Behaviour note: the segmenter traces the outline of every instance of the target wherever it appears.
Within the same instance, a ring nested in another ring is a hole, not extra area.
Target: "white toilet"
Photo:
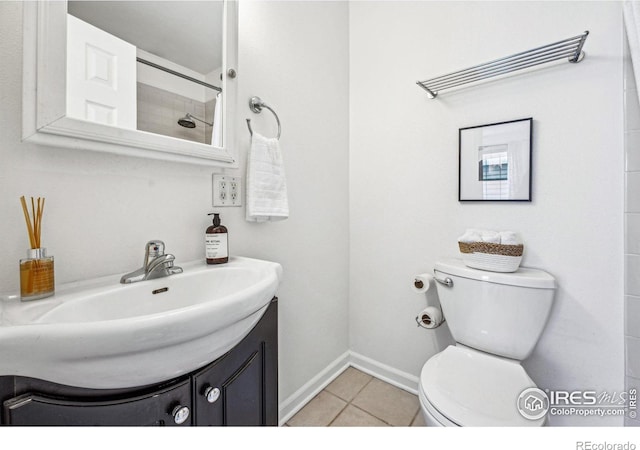
[[[437,282],[437,289],[444,315],[456,344],[433,356],[423,365],[419,385],[419,396],[422,412],[427,426],[543,426],[545,417],[535,420],[526,419],[517,409],[518,396],[527,388],[537,387],[519,363],[530,355],[540,337],[549,317],[555,290],[555,278],[542,270],[522,268],[512,273],[498,273],[469,268],[459,260],[454,259],[436,263],[434,273]]]

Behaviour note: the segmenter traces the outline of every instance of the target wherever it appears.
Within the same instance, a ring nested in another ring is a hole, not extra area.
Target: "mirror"
[[[504,122],[463,128],[459,129],[459,201],[531,201],[531,159],[532,125],[533,119],[528,118]]]
[[[221,166],[236,167],[237,158],[233,155],[233,134],[227,117],[232,117],[236,86],[234,67],[237,55],[237,2],[221,0],[195,1],[71,1],[65,2],[26,2],[25,7],[25,78],[23,138],[38,142],[147,157]]]

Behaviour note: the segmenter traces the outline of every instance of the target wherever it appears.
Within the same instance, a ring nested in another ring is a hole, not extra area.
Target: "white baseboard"
[[[281,403],[279,407],[279,426],[283,425],[321,391],[350,366],[415,395],[418,395],[418,377],[412,375],[354,352],[347,351],[331,363],[308,382]]]
[[[279,407],[279,425],[281,426],[285,423],[339,375],[350,366],[349,362],[350,352],[347,351],[331,363],[308,382],[281,403]]]
[[[418,388],[419,378],[410,374],[399,370],[375,360],[354,352],[350,352],[350,365],[359,370],[413,394],[418,396]]]

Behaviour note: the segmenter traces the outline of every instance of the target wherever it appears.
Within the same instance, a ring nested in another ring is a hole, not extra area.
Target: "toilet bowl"
[[[521,415],[517,408],[517,400],[521,392],[536,385],[517,361],[490,355],[458,344],[450,346],[430,359],[423,367],[420,378],[419,397],[423,416],[427,425],[438,426],[540,426],[544,424],[544,419],[530,420]]]
[[[518,400],[523,390],[537,387],[520,364],[533,350],[545,326],[551,309],[556,281],[548,273],[535,269],[522,268],[511,274],[487,272],[466,267],[461,261],[452,260],[437,263],[434,272],[438,285],[438,292],[443,311],[456,345],[451,345],[424,363],[419,382],[419,397],[422,413],[427,426],[543,426],[546,422],[546,416],[531,420],[518,409]]]

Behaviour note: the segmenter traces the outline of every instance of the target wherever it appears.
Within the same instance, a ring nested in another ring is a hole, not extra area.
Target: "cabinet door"
[[[66,426],[73,425],[99,426],[162,425],[170,426],[177,425],[176,417],[182,426],[192,424],[190,401],[191,393],[189,379],[178,384],[141,396],[109,401],[90,401],[85,399],[77,400],[66,399],[62,400],[33,393],[24,394],[4,402],[4,415],[7,425],[51,426],[56,425]]]
[[[237,346],[224,356],[194,376],[195,400],[195,419],[197,425],[215,425],[240,426],[277,425],[278,418],[277,409],[277,302],[273,301],[257,325]]]

